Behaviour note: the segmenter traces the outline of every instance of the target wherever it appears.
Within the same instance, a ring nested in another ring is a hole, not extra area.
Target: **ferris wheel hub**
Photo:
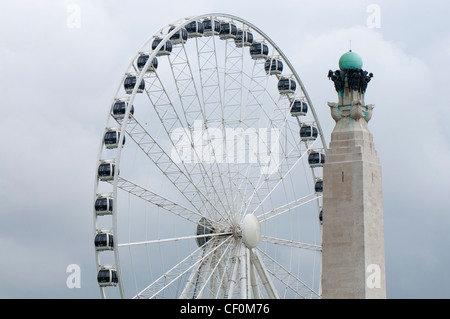
[[[256,247],[259,243],[261,238],[261,230],[260,223],[257,217],[253,214],[249,214],[245,216],[245,217],[241,227],[242,231],[242,239],[244,243],[247,248],[252,248]]]

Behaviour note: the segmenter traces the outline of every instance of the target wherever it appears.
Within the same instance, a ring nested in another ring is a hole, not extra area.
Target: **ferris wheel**
[[[98,283],[102,298],[320,298],[322,166],[325,160],[325,142],[318,119],[310,99],[296,71],[275,43],[257,27],[238,17],[226,14],[207,14],[181,19],[160,29],[147,40],[132,59],[120,82],[109,109],[99,150],[95,176],[94,207],[95,251]]]

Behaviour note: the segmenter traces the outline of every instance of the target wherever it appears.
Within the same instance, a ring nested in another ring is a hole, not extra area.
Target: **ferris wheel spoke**
[[[184,119],[188,126],[193,124],[193,120],[200,120],[202,108],[199,108],[200,97],[193,76],[188,55],[187,54],[183,43],[182,45],[176,47],[172,53],[168,58],[179,100],[183,111]]]
[[[239,249],[239,247],[234,241],[232,249],[228,252],[228,256],[221,263],[220,261],[218,270],[219,274],[219,283],[218,281],[216,292],[214,297],[217,298],[221,296],[225,298],[227,295],[227,289],[229,282],[229,278],[231,278],[232,265],[234,264],[237,252]]]
[[[202,90],[203,104],[204,113],[205,117],[204,122],[210,125],[218,124],[222,126],[219,136],[222,136],[222,145],[227,145],[227,129],[228,119],[225,115],[228,110],[230,104],[235,105],[239,103],[224,103],[223,99],[227,97],[227,93],[231,87],[227,86],[222,90],[223,86],[219,78],[215,39],[214,37],[198,38],[196,41],[198,50],[199,70],[200,81]],[[242,191],[236,185],[236,171],[234,168],[240,164],[235,164],[226,157],[224,164],[218,165],[216,163],[222,163],[223,159],[219,154],[219,158],[214,158],[215,168],[217,168],[217,175],[223,176],[221,188],[226,197],[230,207],[235,208],[234,193]],[[240,88],[235,85],[233,88],[235,94]],[[205,130],[208,135],[208,140],[210,140],[209,131],[209,127]],[[228,59],[226,59],[225,66],[228,70]],[[235,74],[241,74],[242,70],[238,70]],[[225,41],[226,48],[229,41]],[[229,78],[226,75],[224,82]],[[215,148],[211,147],[210,153]],[[215,131],[219,128],[213,128]],[[229,74],[226,70],[224,73]]]
[[[251,252],[249,252],[249,269],[250,283],[250,287],[253,294],[254,299],[261,299],[263,298],[262,295],[256,276],[256,271],[255,266],[251,261]]]
[[[258,191],[264,187],[268,192],[264,198],[259,202],[253,210],[252,213],[255,213],[277,188],[278,186],[282,184],[284,180],[288,177],[291,172],[298,164],[308,152],[315,143],[311,143],[308,148],[303,154],[298,157],[292,157],[289,155],[286,156],[284,160],[281,161],[279,167],[280,167],[280,171],[276,173],[276,176],[272,178],[268,178],[263,181],[258,188],[252,195],[253,196]],[[291,165],[290,160],[294,161]]]
[[[269,211],[263,213],[259,215],[257,215],[258,219],[261,223],[279,215],[281,215],[287,212],[289,212],[295,208],[302,206],[310,202],[322,197],[323,196],[317,193],[313,193],[300,198],[299,198],[287,204],[280,206]]]
[[[198,279],[200,276],[200,271],[204,266],[205,262],[201,262],[203,263],[199,263],[191,273],[189,278],[186,283],[186,284],[180,296],[180,299],[190,298],[191,291],[193,290],[194,285],[198,285]],[[218,297],[221,289],[223,285],[223,281],[227,274],[226,267],[223,266],[223,260],[217,263],[219,273],[222,273],[221,278],[219,282],[217,291],[214,296],[216,298]],[[234,243],[230,242],[226,249],[228,249]],[[195,291],[198,289],[195,289],[193,295],[194,297],[198,297],[198,293],[196,296]],[[211,295],[214,291],[213,287],[211,289]],[[225,258],[226,263],[230,258]],[[227,254],[225,253],[222,257]]]
[[[280,299],[280,297],[276,288],[272,280],[268,271],[265,266],[259,253],[258,250],[252,249],[250,252],[250,258],[251,262],[254,266],[261,280],[262,284],[266,291],[270,299]]]
[[[161,276],[151,284],[144,289],[135,296],[135,298],[146,298],[150,299],[154,298],[163,291],[169,287],[178,279],[187,273],[193,268],[199,264],[204,262],[208,257],[225,244],[230,241],[232,237],[229,237],[223,241],[213,248],[208,250],[206,254],[203,254],[203,250],[206,246],[211,245],[211,242],[207,242],[204,246],[200,247],[190,254],[180,262],[167,272]]]
[[[200,246],[193,252],[167,272],[161,276],[159,278],[144,289],[135,296],[134,299],[147,299],[156,298],[157,294],[161,292],[168,287],[175,281],[180,277],[188,272],[192,268],[198,264],[197,259],[198,261],[201,257],[203,250]]]
[[[276,188],[285,176],[285,171],[292,169],[290,161],[294,161],[294,166],[303,157],[296,146],[294,147],[288,152],[283,148],[283,145],[279,145],[281,135],[277,128],[274,129],[275,137],[271,136],[275,141],[270,141],[270,150],[273,147],[281,147],[282,151],[280,154],[278,151],[273,152],[271,150],[265,166],[261,171],[261,173],[255,184],[257,185],[247,200],[244,201],[240,211],[243,211],[245,215],[252,205],[257,205],[255,210],[260,206],[267,197],[262,201],[258,199],[267,192],[273,192],[274,188]],[[265,152],[269,146],[266,139],[263,144]],[[254,198],[256,194],[257,203],[254,203]],[[284,120],[284,124],[286,124],[286,120]],[[269,123],[269,127],[273,124]],[[275,187],[272,186],[275,182]],[[271,134],[272,132],[272,126],[271,128]]]
[[[282,239],[273,237],[265,236],[261,236],[261,241],[273,244],[280,245],[297,248],[310,250],[315,251],[321,251],[322,247],[321,246],[312,244],[299,242],[290,240]]]
[[[216,145],[212,145],[208,143],[209,148],[208,153],[214,155],[215,167],[222,183],[222,190],[227,199],[230,210],[234,210],[235,206],[233,196],[236,191],[232,169],[232,165],[227,158],[223,160],[223,145],[227,145],[227,121],[225,115],[226,104],[224,103],[225,93],[225,83],[221,82],[219,74],[219,68],[216,51],[215,37],[208,37],[206,38],[200,38],[196,40],[198,54],[199,76],[202,90],[204,121],[208,126],[206,130],[209,142],[210,140],[209,128],[215,124],[219,126],[212,128],[219,137],[214,136],[217,141]],[[222,147],[220,149],[218,158],[216,155],[217,147],[217,143],[221,143]],[[217,165],[219,163],[223,164]]]
[[[208,275],[215,253],[210,255],[202,261],[197,271],[196,278],[193,288],[192,297],[194,299],[199,299],[203,297],[203,289],[207,282],[206,278]],[[209,248],[208,246],[212,244],[213,243],[209,243],[205,248]]]
[[[128,123],[126,132],[145,154],[173,185],[191,204],[198,211],[218,211],[218,208],[211,202],[206,194],[197,187],[197,183],[193,182],[193,177],[184,166],[174,162],[173,158],[167,154],[165,150],[161,146],[147,131],[137,119],[131,116]]]
[[[212,146],[211,133],[208,127],[203,97],[203,90],[199,90],[194,80],[194,76],[191,68],[188,54],[186,52],[184,45],[179,48],[178,53],[169,57],[174,82],[178,93],[178,97],[180,101],[187,127],[197,127],[196,121],[202,121],[201,129],[202,135],[200,142],[193,131],[192,139],[196,145],[203,143],[204,134],[206,134],[207,144],[207,153],[212,159],[205,159],[205,155],[203,151],[204,146],[202,145],[202,151],[198,151],[201,163],[207,160],[211,162],[209,166],[201,164],[203,171],[203,176],[209,176],[209,179],[205,179],[205,183],[207,189],[211,187],[218,190],[211,193],[215,201],[221,201],[224,196],[225,213],[231,211],[231,206],[224,182],[223,177],[225,174],[221,173],[220,166],[221,161],[217,156]],[[193,152],[197,152],[196,147]],[[217,169],[217,174],[213,171]],[[214,133],[214,140],[216,137]]]
[[[225,233],[211,233],[200,235],[196,235],[179,237],[167,238],[151,240],[135,242],[133,242],[118,244],[118,247],[126,247],[140,245],[158,244],[170,242],[176,242],[178,241],[196,239],[209,237],[213,238],[217,236],[218,237],[222,237],[231,235],[233,233],[227,232],[223,232]]]
[[[266,137],[259,140],[259,155],[267,156],[267,149],[270,155],[259,175],[259,178],[250,175],[250,169],[247,173],[247,181],[252,178],[251,183],[246,183],[246,187],[252,185],[251,189],[252,193],[250,197],[246,200],[242,200],[243,205],[241,209],[246,212],[251,205],[254,196],[256,196],[256,204],[261,204],[261,195],[273,187],[269,184],[284,178],[281,176],[289,163],[288,161],[294,159],[297,153],[300,154],[298,147],[298,143],[293,143],[290,151],[287,151],[287,146],[280,144],[281,139],[286,136],[283,135],[283,128],[288,126],[288,122],[286,118],[286,112],[287,108],[280,106],[282,98],[275,100],[269,94],[267,98],[274,107],[272,114],[267,113],[263,107],[264,99],[266,98],[267,82],[266,80],[266,86],[261,87],[261,83],[257,83],[256,87],[251,89],[251,94],[253,97],[253,103],[263,110],[264,115],[268,120],[267,126],[271,136],[280,145],[276,145],[273,141],[269,142]],[[281,155],[276,151],[272,153],[274,147],[281,147]],[[283,160],[280,163],[276,156],[280,156]],[[264,75],[258,76],[267,78],[268,76],[264,71]],[[261,91],[259,94],[255,94],[258,90],[258,86]],[[270,170],[275,168],[275,173]],[[274,116],[278,112],[278,117]],[[274,134],[279,137],[273,137]],[[296,141],[295,137],[292,141]]]
[[[226,152],[225,157],[225,166],[228,179],[229,190],[227,190],[227,194],[233,204],[233,210],[236,211],[236,204],[234,200],[235,193],[240,192],[238,188],[232,186],[237,182],[238,174],[241,164],[239,144],[237,147],[237,154],[234,154],[234,138],[228,130],[232,130],[236,133],[242,132],[241,119],[242,110],[245,108],[243,102],[243,85],[244,81],[243,60],[244,50],[235,46],[233,39],[224,39],[224,69],[221,82],[218,75],[218,83],[222,84],[220,92],[221,106],[220,122],[222,129],[223,139],[222,143],[225,147]],[[233,212],[233,219],[235,214]]]
[[[249,129],[255,129],[261,116],[262,111],[264,111],[263,103],[267,93],[267,87],[269,78],[263,67],[264,61],[256,59],[253,63],[250,79],[250,83],[248,84],[245,96],[245,108],[241,108],[239,123],[240,129],[245,132]],[[243,164],[238,163],[236,172],[232,175],[235,182],[237,191],[233,199],[236,203],[236,207],[242,205],[246,197],[248,191],[255,188],[254,186],[258,175],[252,173],[255,169],[251,163],[247,164],[246,170],[244,174],[242,174],[242,168]],[[267,137],[260,136],[260,131],[257,136],[258,141],[252,145],[249,143],[247,152],[250,154],[257,154],[259,161],[262,154],[260,149],[258,155],[258,149],[261,145],[260,141]]]
[[[286,289],[287,288],[300,297],[305,299],[313,296],[319,298],[320,295],[290,271],[283,266],[273,258],[271,257],[265,252],[258,248],[258,251],[262,253],[264,257],[264,261],[266,264],[270,264],[271,267],[267,268],[267,270],[271,275],[282,283]]]
[[[179,297],[179,299],[185,299],[189,298],[189,294],[195,284],[197,278],[198,278],[200,267],[201,269],[202,263],[197,263],[197,264],[194,269],[191,273]]]
[[[225,58],[224,70],[223,75],[224,75],[223,84],[223,107],[222,116],[226,115],[226,119],[229,124],[233,123],[238,126],[241,115],[242,97],[243,92],[242,87],[242,82],[243,72],[242,68],[243,58],[243,48],[239,48],[234,45],[233,40],[227,39],[225,42],[224,58]]]
[[[198,293],[195,297],[200,299],[203,295],[207,286],[210,285],[211,289],[210,294],[212,295],[216,289],[215,284],[217,279],[216,272],[219,266],[223,261],[225,256],[227,255],[230,248],[233,244],[231,240],[226,246],[218,251],[218,253],[215,253],[210,256],[209,261],[207,268],[204,273],[205,277],[203,281],[203,285],[199,286]]]
[[[204,216],[198,212],[185,207],[154,192],[138,185],[122,177],[118,176],[117,187],[133,195],[153,204],[165,210],[182,218],[190,221],[197,224],[199,218]]]
[[[232,299],[233,297],[234,292],[234,288],[236,285],[238,280],[239,270],[239,255],[241,254],[241,250],[242,250],[243,245],[240,240],[237,244],[233,254],[230,258],[231,264],[231,272],[226,286],[226,290],[224,296],[225,299]]]
[[[265,118],[267,119],[267,129],[272,137],[272,129],[276,129],[285,124],[286,108],[279,105],[283,100],[280,96],[277,101],[269,94],[267,92],[270,74],[266,72],[264,67],[265,59],[255,59],[251,77],[250,85],[248,86],[246,110],[249,110],[250,117],[240,122],[258,123]],[[250,191],[256,192],[257,186],[254,185],[258,185],[262,179],[267,179],[262,172],[258,175],[250,174],[251,170],[247,170],[245,178],[243,178],[241,184],[244,183],[245,193],[248,191],[248,186],[251,186]],[[267,149],[269,149],[271,153],[273,145],[269,146],[268,141],[266,136],[260,136],[259,141],[258,150],[250,150],[254,152],[259,152],[259,156],[267,157]],[[264,106],[265,101],[269,101],[269,105],[274,105],[275,107],[270,115]],[[249,201],[242,197],[241,202],[242,208],[245,205],[250,205],[253,195]],[[256,198],[259,203],[260,200],[260,194],[256,193]],[[276,113],[282,114],[280,116],[276,117],[272,115]],[[273,164],[275,158],[271,158]],[[259,114],[256,118],[254,114]],[[266,166],[262,169],[270,168]],[[241,185],[237,188],[242,189]],[[284,112],[280,112],[282,108]]]
[[[252,288],[250,272],[252,266],[250,256],[250,249],[246,248],[245,247],[244,254],[240,257],[243,261],[243,263],[241,263],[241,297],[249,299],[250,297],[251,299],[251,286]]]
[[[259,168],[255,168],[254,166],[249,164],[246,168],[246,172],[239,172],[237,175],[236,181],[234,184],[234,186],[239,189],[234,198],[236,202],[237,211],[239,211],[239,207],[245,207],[247,203],[245,198],[249,197],[248,192],[253,192],[257,188],[258,176],[254,172],[255,169],[260,170]],[[259,194],[256,194],[256,195],[259,200]],[[240,196],[238,199],[238,194]]]
[[[199,75],[202,97],[203,101],[202,106],[204,112],[208,123],[214,123],[221,124],[223,106],[221,85],[219,77],[218,62],[217,58],[215,37],[204,37],[196,39],[196,43],[198,59]]]
[[[220,210],[216,208],[214,212],[226,220],[224,213],[228,211],[226,206],[223,202],[222,197],[218,192],[216,188],[211,186],[214,184],[203,163],[201,154],[195,146],[199,141],[195,135],[195,123],[186,127],[181,120],[180,116],[176,110],[172,101],[157,73],[155,71],[154,81],[150,88],[145,90],[150,101],[154,107],[158,117],[162,125],[167,136],[172,144],[173,149],[177,154],[179,160],[183,165],[185,170],[193,179],[195,187],[205,193],[209,194],[208,197],[214,201],[214,204],[218,204],[221,208]],[[178,146],[173,140],[172,133],[176,130],[181,130],[183,137],[188,140],[190,147],[190,152],[193,152],[195,165],[189,171]],[[185,133],[190,132],[190,134]]]

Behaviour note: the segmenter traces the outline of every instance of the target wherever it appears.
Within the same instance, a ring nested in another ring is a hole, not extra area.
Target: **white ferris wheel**
[[[298,74],[276,44],[261,30],[241,18],[226,14],[207,14],[181,19],[160,29],[145,42],[131,61],[112,100],[99,149],[94,190],[94,220],[97,278],[102,298],[320,298],[322,165],[325,159],[325,142],[316,113]]]

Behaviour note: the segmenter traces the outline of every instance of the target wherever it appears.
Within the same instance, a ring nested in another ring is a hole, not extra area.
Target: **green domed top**
[[[363,63],[362,59],[360,55],[350,50],[350,51],[345,53],[340,57],[339,62],[339,67],[341,70],[348,69],[361,69],[363,65]]]

